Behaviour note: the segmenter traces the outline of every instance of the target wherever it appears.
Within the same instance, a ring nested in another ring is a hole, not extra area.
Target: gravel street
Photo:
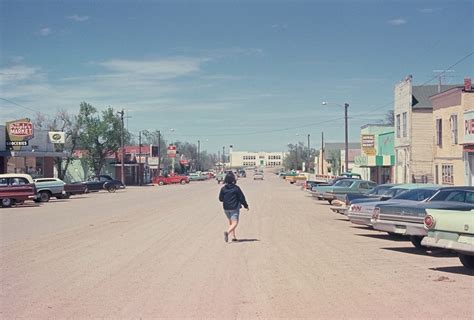
[[[250,211],[242,210],[237,236],[240,242],[225,243],[223,237],[227,221],[217,198],[220,187],[215,181],[193,182],[187,185],[132,187],[112,193],[102,192],[73,197],[69,200],[54,200],[39,207],[32,203],[16,208],[0,210],[1,233],[0,238],[0,319],[105,318],[199,318],[234,319],[305,318],[310,319],[371,318],[474,319],[474,275],[463,267],[455,255],[447,251],[421,252],[416,250],[409,241],[390,237],[386,234],[353,225],[342,216],[331,212],[327,204],[313,199],[309,194],[268,172],[264,181],[253,181],[251,177],[238,180],[248,200]]]

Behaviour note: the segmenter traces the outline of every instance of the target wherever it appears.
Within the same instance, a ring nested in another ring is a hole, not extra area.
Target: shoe
[[[233,238],[232,241],[234,242],[238,242],[239,240],[235,238]]]
[[[224,238],[225,242],[228,242],[228,232],[224,232]]]

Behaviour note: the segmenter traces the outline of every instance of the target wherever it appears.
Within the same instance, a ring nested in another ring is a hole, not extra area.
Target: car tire
[[[117,187],[113,185],[107,187],[107,191],[110,193],[114,193],[117,189]]]
[[[69,199],[71,195],[69,192],[67,192],[61,196],[61,199]]]
[[[459,253],[459,258],[464,267],[471,269],[474,269],[474,256],[472,255],[467,255]]]
[[[184,179],[180,181],[180,184],[183,185],[187,182],[185,181]]]
[[[413,245],[418,249],[422,249],[427,248],[421,244],[423,237],[419,236],[410,236],[410,240]]]
[[[3,198],[1,201],[1,203],[2,207],[7,208],[7,207],[11,207],[13,203],[13,200],[9,198]]]
[[[42,191],[40,192],[39,193],[39,198],[40,202],[49,202],[50,196],[51,196],[49,192],[47,191]]]
[[[164,182],[163,181],[159,181],[158,184],[159,186],[163,186],[164,184]]]
[[[333,200],[327,200],[330,205],[332,204]]]

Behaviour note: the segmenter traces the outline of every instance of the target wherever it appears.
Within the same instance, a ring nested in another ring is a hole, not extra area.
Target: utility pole
[[[138,162],[138,174],[139,182],[138,180],[140,187],[142,184],[142,178],[141,161],[141,145],[142,147],[141,140],[141,131],[139,131],[139,145]]]
[[[320,174],[323,175],[324,173],[324,141],[324,132],[321,132],[321,155],[320,153],[321,170]]]
[[[310,170],[310,153],[311,155],[310,150],[310,134],[307,135],[308,143],[308,154],[307,167],[307,171],[309,174]]]
[[[200,164],[200,140],[198,140],[197,155],[197,171],[198,171],[202,170],[199,168],[201,167]]]
[[[349,172],[348,163],[349,165],[348,142],[348,110],[349,104],[347,103],[344,104],[345,110],[345,172]]]
[[[161,133],[159,129],[158,131],[158,176],[160,176],[161,160]]]
[[[121,181],[125,186],[125,172],[124,168],[125,158],[124,139],[124,109],[117,113],[120,115],[121,121]]]
[[[225,169],[225,146],[223,146],[222,149],[222,159],[223,169]]]

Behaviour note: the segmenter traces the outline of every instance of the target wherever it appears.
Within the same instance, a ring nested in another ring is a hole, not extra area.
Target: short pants
[[[236,221],[239,221],[239,217],[240,209],[235,209],[231,210],[224,210],[225,213],[228,219]]]

